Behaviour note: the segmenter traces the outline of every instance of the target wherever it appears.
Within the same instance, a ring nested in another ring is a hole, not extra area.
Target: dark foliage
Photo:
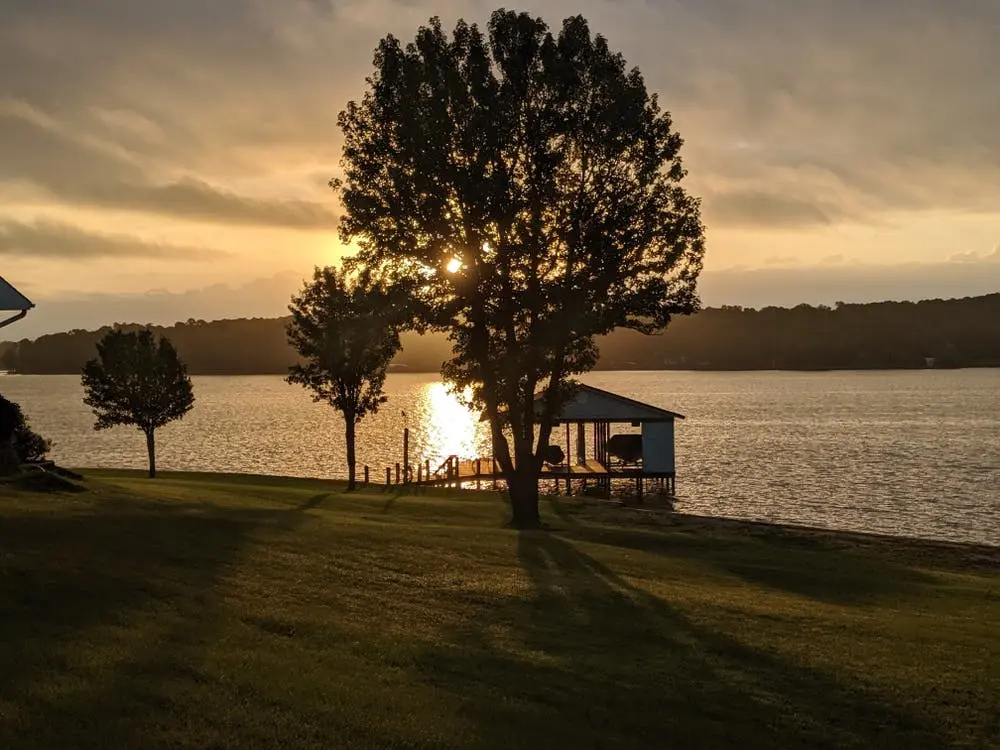
[[[146,436],[150,478],[156,476],[155,445],[155,430],[182,417],[192,408],[194,399],[192,386],[185,367],[170,341],[164,337],[156,339],[150,329],[135,331],[113,330],[105,335],[97,345],[98,357],[87,362],[83,367],[82,382],[85,391],[84,402],[94,410],[96,417],[95,429],[99,430],[121,425],[135,426]]]
[[[837,305],[832,308],[801,305],[793,309],[771,307],[760,310],[736,307],[708,308],[691,316],[677,318],[663,335],[651,337],[623,330],[598,338],[598,370],[716,369],[721,370],[787,369],[791,370],[923,368],[930,357],[938,367],[1000,366],[1000,327],[993,322],[1000,319],[1000,294],[960,299]],[[285,330],[290,318],[245,320],[191,321],[168,328],[153,328],[157,334],[170,336],[192,374],[284,374],[298,357],[286,341]],[[92,332],[78,331],[19,342],[11,367],[21,373],[62,374],[78,373],[98,340],[111,329],[106,328]],[[393,366],[409,372],[437,372],[449,353],[448,341],[441,335],[422,336],[401,334],[402,350],[393,360]]]
[[[32,430],[19,405],[8,400],[0,394],[0,454],[4,454],[0,458],[0,473],[12,471],[18,464],[37,461],[43,460],[51,448],[51,443]]]
[[[264,319],[238,319],[214,321],[190,320],[167,327],[147,326],[156,335],[169,337],[192,375],[285,374],[291,365],[302,360],[287,340],[286,330],[291,317]],[[14,350],[8,356],[10,369],[25,374],[76,374],[91,355],[98,341],[114,328],[107,327],[94,331],[76,331],[42,336],[33,341],[26,340],[8,345]],[[406,351],[393,359],[394,364],[407,371],[437,372],[448,355],[449,347],[443,338],[404,333],[400,336]],[[114,327],[121,330],[140,331],[144,326],[129,324]]]
[[[377,412],[380,405],[386,401],[383,388],[389,364],[400,347],[399,329],[406,319],[406,296],[401,289],[388,289],[376,283],[365,274],[354,276],[330,267],[315,270],[313,281],[305,286],[289,307],[293,317],[287,327],[288,340],[303,360],[300,364],[293,365],[287,379],[313,391],[313,400],[326,402],[344,415],[348,473],[348,489],[354,491],[356,484],[355,430],[357,424],[367,415]]]
[[[344,134],[342,201],[347,211],[341,224],[342,239],[359,243],[362,261],[395,277],[417,280],[430,325],[448,333],[454,352],[443,371],[489,418],[497,459],[506,476],[516,526],[538,524],[537,476],[548,442],[554,411],[571,390],[571,376],[592,369],[598,360],[595,337],[621,327],[647,333],[663,330],[674,315],[692,313],[698,306],[695,288],[704,250],[698,203],[682,189],[681,140],[638,73],[578,16],[566,20],[557,34],[531,15],[498,10],[491,16],[487,35],[460,20],[450,37],[435,18],[406,46],[390,35],[379,44],[363,101],[350,103],[338,119]],[[534,397],[539,389],[547,396],[535,436]]]

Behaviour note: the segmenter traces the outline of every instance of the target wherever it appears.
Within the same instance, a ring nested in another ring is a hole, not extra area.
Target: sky
[[[483,25],[496,5],[467,0],[202,0],[0,0],[0,273],[39,305],[18,327],[16,337],[127,320],[142,322],[279,314],[314,265],[335,263],[346,251],[335,234],[340,206],[326,183],[340,173],[339,110],[362,94],[376,44],[389,32],[407,40],[434,14],[449,28],[459,17]],[[579,13],[642,73],[683,137],[688,190],[702,197],[708,249],[700,290],[704,304],[779,305],[962,296],[1000,291],[1000,5],[991,0],[552,0],[516,6],[544,17],[554,29],[566,16]]]

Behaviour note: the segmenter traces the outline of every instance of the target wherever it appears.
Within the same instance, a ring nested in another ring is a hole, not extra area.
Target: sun
[[[456,257],[452,257],[447,263],[445,267],[447,272],[451,274],[455,274],[462,268],[463,264],[461,260]]]

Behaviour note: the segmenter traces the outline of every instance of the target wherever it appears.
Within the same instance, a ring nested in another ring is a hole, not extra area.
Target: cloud
[[[338,219],[332,211],[318,203],[298,200],[264,200],[250,198],[216,188],[203,181],[189,178],[174,183],[159,185],[118,182],[62,187],[52,192],[55,196],[78,205],[123,210],[131,210],[180,218],[211,221],[225,223],[283,227],[301,229],[334,229]]]
[[[791,307],[801,303],[831,305],[836,302],[869,302],[891,300],[912,300],[974,296],[1000,291],[1000,263],[989,256],[936,263],[864,264],[854,262],[832,263],[820,267],[798,266],[706,271],[700,279],[699,289],[703,303],[708,306],[731,304],[753,307],[778,306]]]
[[[127,235],[90,232],[65,223],[48,220],[41,220],[29,223],[0,218],[0,256],[14,256],[23,258],[44,259],[84,260],[102,258],[130,258],[208,260],[217,259],[225,255],[222,251],[158,243]]]
[[[146,180],[140,157],[112,141],[93,135],[82,135],[65,123],[23,102],[9,99],[0,101],[0,180],[27,181],[38,185],[53,200],[71,205],[142,212],[170,217],[234,224],[328,230],[336,227],[337,217],[329,207],[313,201],[251,198],[214,186],[203,180],[187,178],[157,184]],[[119,113],[115,123],[128,122],[131,129],[142,128],[145,120],[138,115],[127,116]],[[108,122],[107,114],[99,116]]]
[[[737,190],[732,192],[710,195],[704,198],[706,221],[712,224],[740,227],[753,227],[802,228],[828,225],[846,216],[841,209],[815,201],[793,195],[780,195],[763,191]]]
[[[852,255],[853,225],[874,232],[933,212],[943,223],[960,214],[1000,212],[996,181],[1000,170],[1000,48],[1000,6],[993,0],[844,0],[837,2],[790,0],[663,0],[525,0],[520,7],[545,17],[554,28],[564,17],[581,12],[643,75],[684,136],[689,189],[705,198],[710,258],[751,252],[750,265],[823,233],[829,252]],[[484,23],[491,7],[472,0],[212,0],[61,2],[57,0],[0,0],[0,190],[8,214],[15,183],[41,186],[43,200],[101,212],[125,210],[144,214],[167,237],[173,220],[326,231],[334,227],[337,208],[323,183],[336,173],[341,147],[336,115],[348,100],[361,97],[377,41],[390,31],[406,40],[433,13],[449,28],[459,16]],[[712,241],[712,230],[780,230],[783,250],[741,244],[733,249]],[[978,245],[956,233],[932,251],[946,256]],[[288,252],[305,254],[326,239],[289,236]],[[885,255],[918,258],[932,252],[901,242]],[[213,281],[228,273],[220,263]]]
[[[214,320],[227,318],[274,317],[286,315],[291,296],[301,289],[305,275],[287,271],[265,278],[256,279],[245,284],[218,284],[176,293],[163,290],[155,290],[137,294],[33,295],[36,307],[11,335],[26,338],[78,328],[93,329],[116,322],[131,322],[168,325],[189,319]],[[28,288],[19,284],[24,291]]]
[[[986,254],[981,254],[974,251],[955,254],[949,258],[950,261],[960,263],[977,263],[981,262],[994,263],[1000,263],[1000,243],[992,251]]]

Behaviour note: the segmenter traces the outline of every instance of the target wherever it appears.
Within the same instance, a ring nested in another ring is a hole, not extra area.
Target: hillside
[[[54,495],[0,488],[0,638],[12,647],[0,650],[0,745],[6,749],[175,747],[320,748],[638,748],[995,747],[1000,740],[1000,561],[994,549],[769,527],[561,500],[543,504],[549,531],[519,533],[502,527],[506,507],[496,495],[342,493],[342,486],[314,480],[168,474],[152,482],[132,473],[94,471],[78,494]]]
[[[624,329],[600,340],[599,369],[699,369],[732,370],[783,369],[789,370],[923,368],[931,361],[938,367],[1000,366],[1000,297],[1000,293],[962,299],[839,305],[834,308],[803,305],[792,308],[708,308],[693,316],[675,319],[663,336],[647,337]],[[155,330],[170,337],[194,374],[284,374],[295,356],[285,341],[285,319],[191,320]],[[0,347],[0,368],[23,373],[77,373],[87,359],[94,355],[94,345],[106,330],[72,331]],[[444,336],[408,334],[393,366],[400,371],[437,372],[450,349]]]

